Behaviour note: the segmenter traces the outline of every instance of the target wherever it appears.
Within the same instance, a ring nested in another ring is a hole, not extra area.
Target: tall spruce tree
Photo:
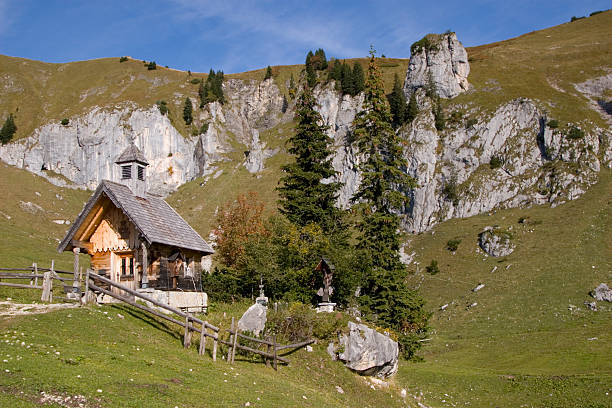
[[[394,77],[394,84],[392,92],[388,97],[392,119],[393,126],[397,128],[404,124],[406,120],[407,107],[406,100],[398,74],[396,73]]]
[[[9,114],[2,127],[0,130],[0,143],[3,145],[7,143],[11,140],[17,129],[14,120],[13,114]]]
[[[354,132],[359,152],[363,158],[360,166],[362,181],[353,199],[357,204],[361,219],[357,226],[359,234],[357,245],[362,254],[364,268],[366,273],[362,280],[364,295],[359,298],[364,311],[381,325],[388,325],[397,332],[403,354],[410,359],[420,346],[419,337],[426,333],[428,316],[424,309],[424,301],[417,292],[408,288],[405,283],[406,269],[398,257],[401,240],[400,219],[397,212],[407,205],[409,200],[402,190],[416,186],[416,181],[405,173],[407,163],[403,155],[402,141],[392,128],[390,112],[384,92],[382,78],[376,63],[374,51],[371,50],[365,89],[364,110],[358,114],[354,122]]]
[[[358,94],[364,90],[365,86],[365,80],[364,73],[363,69],[361,65],[358,61],[355,61],[353,66],[352,75],[352,80],[353,84],[352,95],[354,96]]]
[[[193,120],[192,113],[193,108],[192,107],[192,103],[189,97],[188,96],[185,100],[183,112],[183,118],[186,124],[189,125],[191,124]]]
[[[416,98],[416,90],[413,90],[410,97],[407,107],[406,113],[405,116],[406,122],[410,123],[415,119],[418,114],[418,106]]]
[[[316,101],[310,88],[306,87],[300,97],[295,118],[297,123],[295,134],[289,140],[291,146],[288,151],[295,157],[295,162],[281,167],[285,174],[280,180],[281,184],[277,189],[280,196],[279,204],[280,210],[292,223],[301,226],[316,223],[326,232],[332,232],[339,224],[341,213],[339,209],[334,206],[341,183],[335,182],[323,183],[323,179],[329,179],[336,174],[331,161],[330,139],[325,132],[328,126],[322,125],[322,117],[315,109]]]
[[[264,81],[268,79],[272,78],[272,70],[270,66],[268,66],[265,73]]]
[[[341,68],[341,86],[343,94],[347,94],[354,95],[354,80],[353,73],[348,63],[344,61]]]

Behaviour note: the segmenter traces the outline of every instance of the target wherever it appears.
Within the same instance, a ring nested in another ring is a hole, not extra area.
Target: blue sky
[[[346,58],[366,56],[371,43],[382,54],[391,57],[409,58],[411,44],[429,32],[455,31],[465,46],[473,46],[501,40],[569,21],[572,16],[581,16],[612,7],[610,0],[557,0],[545,1],[529,0],[497,1],[486,0],[442,1],[331,1],[305,1],[161,0],[0,0],[0,54],[22,57],[50,62],[61,62],[127,55],[140,59],[155,60],[158,64],[195,72],[207,72],[211,67],[230,73],[262,68],[268,65],[301,64],[309,49],[324,48],[328,57]]]

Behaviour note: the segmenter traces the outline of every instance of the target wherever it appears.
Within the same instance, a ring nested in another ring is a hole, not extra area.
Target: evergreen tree
[[[335,207],[335,203],[340,184],[336,182],[325,183],[321,182],[336,175],[331,160],[330,140],[324,131],[328,128],[320,123],[324,122],[321,116],[315,109],[316,101],[310,88],[306,87],[299,99],[295,119],[297,123],[295,134],[288,140],[291,144],[289,151],[295,158],[295,162],[281,167],[285,174],[280,180],[282,184],[277,189],[280,196],[279,204],[280,210],[292,223],[302,227],[313,223],[317,224],[326,232],[332,232],[339,224],[341,214],[339,209]]]
[[[342,64],[339,60],[335,59],[334,58],[329,75],[329,78],[334,80],[337,81],[341,81],[342,77]]]
[[[323,70],[327,69],[328,65],[325,52],[322,48],[320,48],[315,52],[314,56],[316,57],[315,67],[314,65],[315,70]]]
[[[406,112],[405,117],[406,122],[410,123],[415,119],[418,114],[418,106],[416,98],[416,92],[414,89],[413,92],[412,92],[408,103]]]
[[[433,76],[431,71],[429,71],[427,81],[425,87],[425,92],[427,97],[434,99],[438,96],[437,88],[434,81]]]
[[[222,104],[225,103],[225,100],[222,88],[222,85],[224,77],[223,71],[218,71],[216,72],[211,68],[205,83],[201,83],[198,92],[200,99],[200,108],[204,107],[207,103],[211,102],[218,101]]]
[[[352,70],[351,70],[349,65],[346,61],[342,63],[341,74],[341,86],[343,94],[347,94],[354,95],[354,79]]]
[[[270,66],[268,66],[266,70],[265,77],[264,76],[264,81],[268,79],[272,78],[272,70]]]
[[[192,103],[189,97],[188,96],[185,100],[183,112],[183,118],[186,124],[189,125],[191,124],[193,120],[192,113]]]
[[[438,131],[440,131],[444,129],[446,124],[446,120],[440,99],[439,97],[436,97],[434,101],[433,113],[434,115],[435,122],[435,126]]]
[[[364,157],[359,167],[362,175],[361,185],[353,198],[361,215],[361,220],[358,224],[359,235],[357,245],[362,254],[362,264],[366,272],[362,280],[365,294],[359,298],[363,310],[381,325],[388,325],[397,332],[400,345],[405,356],[411,358],[420,345],[418,338],[426,332],[428,315],[424,310],[424,302],[418,293],[407,288],[405,284],[406,270],[399,257],[400,240],[400,217],[396,214],[410,202],[402,190],[415,187],[415,180],[405,173],[407,162],[403,155],[402,142],[391,126],[391,116],[385,95],[381,76],[372,49],[370,57],[365,87],[364,110],[358,114],[354,122],[354,132],[359,152]]]
[[[365,86],[365,81],[363,68],[359,62],[355,61],[353,67],[352,76],[353,88],[353,92],[351,95],[355,96],[364,90]]]
[[[306,77],[307,83],[310,88],[314,88],[316,86],[317,80],[317,76],[314,68],[312,64],[307,64],[306,67]]]
[[[17,129],[16,124],[15,126],[13,114],[9,114],[5,122],[0,130],[0,142],[3,145],[9,142],[13,137]]]
[[[311,65],[311,60],[314,56],[314,55],[311,50],[307,53],[307,54],[305,62],[306,67],[307,66]]]
[[[399,77],[397,72],[394,77],[394,84],[392,92],[388,97],[392,119],[393,126],[397,128],[404,124],[406,120],[407,106],[405,97]]]

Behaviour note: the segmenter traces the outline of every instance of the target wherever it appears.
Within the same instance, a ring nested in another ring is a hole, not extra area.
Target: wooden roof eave
[[[147,242],[149,246],[153,243],[151,241],[146,235],[131,216],[123,209],[120,203],[108,188],[106,188],[104,180],[98,187],[92,196],[85,205],[83,209],[57,248],[59,253],[70,250],[75,247],[81,247],[87,249],[87,247],[79,244],[83,241],[74,239],[74,236],[81,227],[94,207],[98,202],[103,193],[108,197],[113,204],[124,212],[128,218],[135,226],[138,230],[140,234]],[[95,217],[91,220],[95,222]]]

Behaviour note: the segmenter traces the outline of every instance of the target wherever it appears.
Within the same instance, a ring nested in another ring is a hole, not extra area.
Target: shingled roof
[[[146,193],[144,198],[135,196],[127,186],[109,181],[103,180],[100,184],[75,221],[63,240],[58,247],[58,251],[62,252],[71,246],[71,241],[85,219],[103,195],[109,198],[115,206],[122,210],[143,236],[149,244],[157,243],[199,251],[206,254],[213,254],[213,250],[202,238],[173,208],[160,197]]]
[[[134,143],[131,143],[122,153],[119,157],[114,163],[120,164],[135,161],[140,163],[144,165],[149,165],[143,153],[136,147]]]

